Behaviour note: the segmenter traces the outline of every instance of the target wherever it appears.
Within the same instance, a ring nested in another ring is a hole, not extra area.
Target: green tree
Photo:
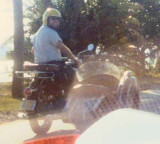
[[[154,59],[157,54],[160,50],[160,41],[159,43],[160,35],[160,24],[159,26],[160,20],[160,15],[159,4],[159,0],[132,0],[133,2],[137,2],[141,4],[143,6],[143,10],[142,8],[137,16],[136,16],[139,21],[141,30],[142,30],[143,41],[142,41],[140,46],[141,48],[141,53],[145,53],[146,49],[150,52],[144,55],[146,59],[147,58]]]
[[[123,8],[119,2],[119,1],[114,2],[110,1],[105,2],[107,1],[102,0],[98,1],[88,0],[86,4],[82,1],[78,1],[70,0],[66,1],[62,0],[57,1],[49,6],[54,7],[60,10],[62,14],[62,21],[60,29],[60,34],[61,32],[62,37],[69,47],[74,51],[78,51],[84,49],[89,43],[94,42],[96,46],[97,45],[101,44],[108,48],[116,44],[121,37],[127,33],[126,31],[128,27],[125,28],[126,19],[129,15],[127,11],[128,9],[124,11]],[[33,6],[29,8],[28,7],[28,12],[26,12],[26,17],[30,20],[29,27],[29,34],[31,35],[35,33],[42,24],[42,16],[44,11],[43,6],[43,5],[40,0],[36,0]],[[133,6],[135,5],[128,3],[124,3],[123,5],[125,8],[125,5],[130,5],[127,7],[133,7],[137,8],[137,5]]]
[[[89,43],[94,43],[95,46],[99,46],[101,49],[101,51],[107,51],[108,55],[108,59],[117,64],[126,68],[130,68],[137,73],[145,73],[147,63],[146,59],[151,57],[151,60],[159,48],[158,40],[160,35],[159,30],[159,7],[158,0],[147,0],[145,1],[139,0],[87,0],[86,2],[79,0],[58,0],[53,3],[49,3],[49,6],[56,8],[60,10],[62,14],[62,20],[59,32],[65,44],[75,53],[85,49]],[[44,5],[40,0],[35,0],[33,5],[27,9],[25,16],[31,21],[28,23],[29,29],[28,31],[29,35],[33,35],[38,29],[42,24],[42,15],[45,10]],[[149,53],[145,52],[149,49]]]

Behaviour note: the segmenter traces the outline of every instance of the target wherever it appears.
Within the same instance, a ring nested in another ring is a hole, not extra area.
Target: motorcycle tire
[[[40,120],[43,121],[43,124],[40,124],[38,119],[37,118],[33,118],[29,120],[30,125],[34,133],[39,134],[37,135],[46,134],[48,132],[52,124],[52,120],[45,116],[46,117]]]
[[[140,96],[139,95],[140,91],[138,91],[132,87],[128,87],[127,92],[128,93],[122,94],[123,99],[122,97],[121,99],[120,102],[122,106],[122,107],[126,107],[129,108],[127,107],[135,109],[139,109],[140,97],[139,99]]]
[[[134,91],[133,95],[132,96],[132,102],[133,100],[131,107],[131,108],[135,109],[139,109],[140,99],[140,94],[139,96],[140,90],[138,93],[137,91],[133,89]]]

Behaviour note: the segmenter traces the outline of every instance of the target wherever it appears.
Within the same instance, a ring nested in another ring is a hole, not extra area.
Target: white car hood
[[[150,113],[136,110],[128,109],[121,109],[110,113],[102,118],[91,126],[88,130],[87,130],[77,139],[76,144],[160,144],[160,116],[155,114]]]

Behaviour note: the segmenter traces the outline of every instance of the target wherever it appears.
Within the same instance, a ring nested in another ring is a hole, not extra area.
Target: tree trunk
[[[74,19],[77,20],[81,12],[81,10],[84,4],[84,0],[74,0]]]
[[[23,15],[22,4],[22,0],[15,0],[13,1],[14,7],[14,64],[13,73],[12,90],[12,97],[18,98],[23,97],[23,80],[21,79],[17,79],[16,74],[15,76],[15,71],[23,70],[24,54],[24,39],[23,22]]]

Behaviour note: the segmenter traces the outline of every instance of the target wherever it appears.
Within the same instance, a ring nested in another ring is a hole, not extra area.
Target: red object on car
[[[55,137],[43,138],[31,141],[23,143],[24,144],[75,144],[76,139],[80,136],[78,134],[74,134],[72,135],[58,136]]]

